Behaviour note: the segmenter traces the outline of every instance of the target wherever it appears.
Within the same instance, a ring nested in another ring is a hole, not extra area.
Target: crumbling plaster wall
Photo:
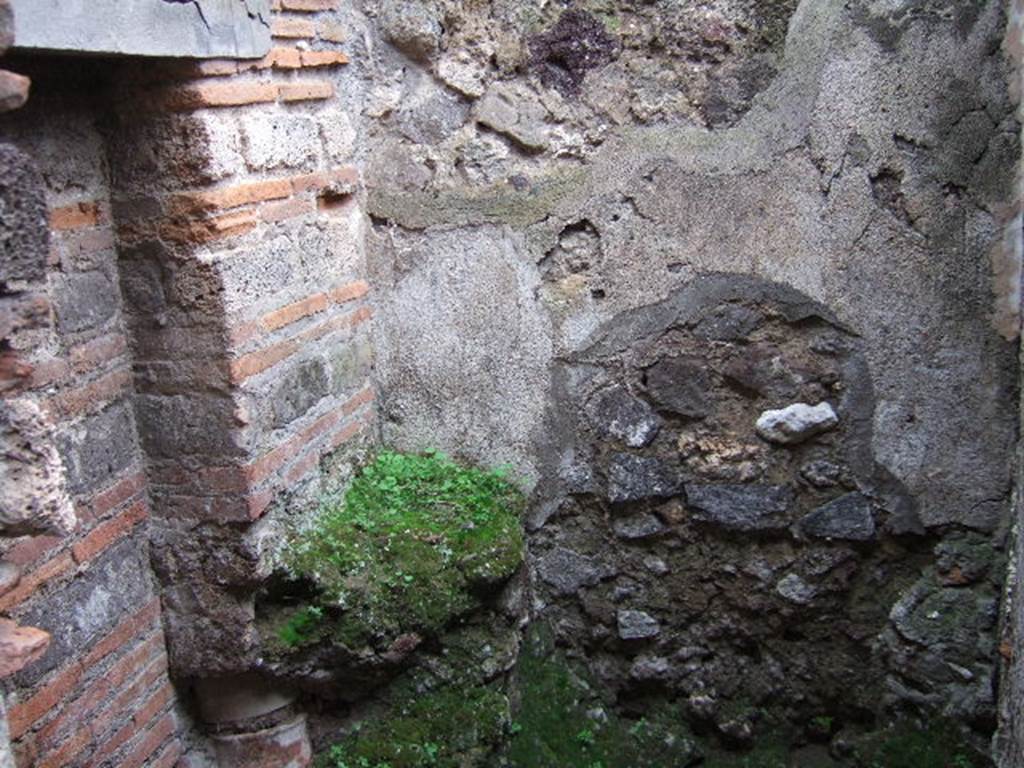
[[[883,537],[907,547],[904,579],[921,569],[930,587],[892,599],[895,623],[944,581],[927,570],[935,544],[977,534],[996,569],[967,579],[977,596],[945,594],[941,600],[981,600],[975,617],[981,646],[970,705],[940,682],[889,678],[889,699],[941,710],[967,706],[981,737],[993,727],[995,650],[994,588],[1008,528],[1016,409],[1017,282],[1012,243],[1003,233],[1012,218],[1020,129],[1008,92],[1004,2],[774,3],[767,18],[752,18],[747,3],[576,4],[591,15],[557,23],[563,7],[544,4],[365,3],[361,144],[366,150],[370,265],[379,294],[377,367],[385,441],[409,448],[437,447],[486,463],[510,462],[536,490],[535,548],[563,541],[581,513],[569,510],[581,464],[603,483],[605,469],[575,455],[564,417],[582,408],[556,380],[556,367],[581,355],[646,307],[673,301],[705,275],[753,277],[798,291],[829,311],[862,350],[870,402],[866,449],[900,499],[899,504],[859,478],[850,485],[870,494]],[[603,578],[586,578],[560,599],[541,583],[539,609],[558,620],[560,603],[585,602]],[[729,444],[753,438],[753,418],[724,435]],[[760,394],[761,408],[786,406],[785,394]],[[760,547],[753,545],[722,567],[741,567]],[[676,470],[683,479],[698,479],[679,455]],[[934,641],[918,636],[909,644],[930,654]],[[612,535],[595,522],[591,546]],[[577,638],[587,654],[603,642]],[[910,667],[907,656],[896,651],[891,664]],[[673,639],[655,642],[657,652],[667,652]],[[841,421],[862,418],[840,407]],[[886,607],[872,630],[883,633]],[[688,21],[669,25],[658,13]],[[775,589],[772,578],[751,590]],[[840,390],[820,396],[841,402]]]

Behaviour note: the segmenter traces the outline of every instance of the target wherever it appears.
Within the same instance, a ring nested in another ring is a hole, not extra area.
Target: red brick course
[[[97,201],[84,201],[52,209],[49,216],[49,223],[51,230],[62,231],[94,227],[107,223],[108,219],[104,207]]]
[[[93,558],[112,544],[130,533],[131,529],[148,516],[148,506],[145,500],[140,500],[117,517],[98,526],[84,538],[72,545],[72,554],[75,561],[80,564]]]
[[[44,717],[73,692],[86,671],[155,623],[159,614],[160,602],[155,599],[133,616],[128,618],[98,643],[84,656],[59,673],[28,700],[14,703],[8,707],[8,723],[11,740],[16,740],[26,733],[35,723]],[[61,553],[69,559],[68,553]]]
[[[280,18],[272,20],[271,29],[271,33],[272,37],[290,39],[313,38],[316,34],[316,27],[313,22],[303,19],[294,19]]]

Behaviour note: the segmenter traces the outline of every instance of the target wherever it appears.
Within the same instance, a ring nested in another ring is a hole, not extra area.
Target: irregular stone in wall
[[[764,322],[764,316],[756,310],[737,304],[724,304],[716,308],[699,322],[693,329],[694,335],[703,339],[719,341],[740,341],[745,339]]]
[[[703,419],[711,413],[714,405],[708,394],[711,388],[708,374],[705,368],[696,361],[683,358],[669,357],[660,361],[647,370],[645,380],[648,394],[658,407],[678,415],[694,419]]]
[[[617,625],[619,637],[624,640],[650,639],[658,636],[661,631],[660,625],[656,618],[642,611],[634,610],[620,610],[617,614]]]
[[[788,525],[785,515],[793,501],[793,491],[787,486],[751,484],[689,484],[686,491],[687,503],[693,511],[693,519],[733,531],[783,531]]]
[[[797,403],[782,409],[765,411],[756,422],[757,433],[764,439],[777,444],[792,445],[805,441],[816,435],[834,428],[838,423],[838,417],[830,404],[824,402],[812,407],[805,403]]]
[[[997,603],[995,598],[952,587],[936,587],[927,580],[921,580],[900,600],[894,605],[890,614],[890,622],[902,638],[940,653],[945,659],[964,664],[970,664],[976,657],[979,634],[993,628],[997,619]]]
[[[613,530],[619,538],[630,540],[644,539],[660,535],[668,530],[658,517],[649,513],[643,513],[616,520],[613,524]]]
[[[396,126],[403,135],[416,143],[428,145],[436,145],[451,137],[465,121],[470,110],[465,100],[444,91],[433,91],[402,106],[396,118]]]
[[[43,192],[43,181],[34,163],[23,153],[9,144],[0,144],[0,286],[15,281],[39,280],[43,277],[49,246],[49,232],[47,224],[47,210]]]
[[[780,349],[774,345],[762,344],[755,344],[743,350],[741,354],[730,361],[723,370],[723,377],[743,393],[776,399],[794,398],[799,390],[799,382],[784,360]]]
[[[876,532],[871,503],[868,498],[858,492],[851,492],[823,505],[804,517],[800,523],[800,531],[806,535],[818,538],[836,539],[858,541],[868,541],[874,538]]]
[[[55,309],[60,330],[65,333],[73,333],[98,327],[111,318],[117,310],[118,303],[117,287],[106,273],[98,271],[70,274],[58,280],[56,287],[56,300]]]
[[[397,48],[413,58],[425,62],[440,49],[443,30],[438,10],[431,2],[409,2],[405,0],[386,0],[379,15],[378,22],[382,35]]]
[[[58,444],[61,456],[67,469],[67,481],[71,491],[77,493],[95,488],[109,480],[136,460],[137,454],[134,425],[129,406],[122,402],[106,409],[101,413],[85,421],[60,437]]]
[[[595,585],[608,574],[606,568],[592,558],[581,555],[571,550],[559,547],[540,559],[537,565],[537,572],[544,581],[556,589],[558,593],[565,595],[574,593],[582,587]]]
[[[498,83],[490,88],[477,107],[476,120],[482,125],[509,138],[524,149],[534,152],[542,151],[548,148],[550,141],[544,122],[547,112],[535,94],[520,84]]]
[[[50,635],[46,632],[37,628],[20,626],[15,622],[8,619],[0,619],[0,678],[6,677],[15,673],[37,660],[44,654],[50,641]]]
[[[630,447],[642,447],[648,445],[656,437],[661,425],[661,420],[646,403],[632,396],[624,387],[616,386],[597,394],[589,401],[586,408],[587,414],[594,425],[605,434],[623,442]]]
[[[838,484],[842,476],[842,468],[828,460],[820,459],[809,462],[801,467],[800,471],[801,477],[817,488],[825,488],[832,487]]]
[[[28,98],[31,82],[29,78],[7,71],[0,71],[0,113],[14,110],[24,106]]]
[[[76,520],[73,505],[67,491],[64,465],[54,445],[53,427],[48,423],[35,403],[25,399],[11,399],[0,404],[0,454],[4,459],[0,464],[0,485],[3,489],[0,499],[0,533],[10,536],[44,533],[66,534],[76,526]]]
[[[273,428],[279,428],[285,426],[304,414],[315,404],[328,394],[329,385],[327,365],[322,359],[314,359],[303,362],[290,371],[277,382],[270,394]]]
[[[15,17],[15,46],[19,48],[153,56],[259,58],[270,49],[269,0],[93,0],[88,4],[70,3],[65,0],[12,0]]]
[[[623,453],[615,453],[610,457],[608,469],[608,499],[614,503],[619,503],[650,498],[668,498],[680,492],[682,485],[677,470],[659,459]]]
[[[950,586],[960,586],[976,583],[988,574],[997,558],[989,538],[980,534],[968,533],[949,538],[937,544],[934,551],[937,557],[936,569],[943,584]]]
[[[486,67],[476,62],[465,51],[459,51],[441,58],[436,67],[438,76],[448,87],[467,97],[477,98],[483,95],[485,88]]]
[[[776,592],[787,600],[800,605],[806,605],[810,603],[816,595],[816,590],[796,574],[788,574],[780,580],[776,586]]]
[[[618,49],[618,43],[605,29],[603,23],[586,11],[574,9],[563,13],[556,24],[549,30],[530,39],[531,68],[540,78],[544,85],[553,88],[568,96],[577,94],[588,71],[606,65],[612,61]]]

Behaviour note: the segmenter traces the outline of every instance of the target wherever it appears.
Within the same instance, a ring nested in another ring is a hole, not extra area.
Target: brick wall
[[[28,370],[17,394],[34,400],[52,423],[79,525],[69,537],[33,536],[5,541],[3,560],[21,567],[21,580],[0,596],[0,612],[24,624],[41,627],[51,634],[50,645],[43,657],[6,681],[8,728],[18,766],[173,764],[178,755],[174,690],[168,677],[157,586],[150,569],[145,525],[151,511],[132,403],[132,369],[122,307],[104,147],[96,126],[97,106],[76,93],[77,80],[54,89],[41,77],[29,107],[5,120],[4,135],[37,161],[45,185],[51,235],[46,278],[33,287],[49,306],[49,322],[12,340]]]
[[[23,567],[21,582],[0,597],[0,613],[51,632],[48,653],[6,684],[8,724],[19,766],[133,766],[202,765],[201,740],[190,726],[189,681],[250,670],[259,665],[252,596],[267,574],[266,552],[283,519],[307,505],[349,455],[376,441],[372,382],[372,292],[364,277],[359,171],[351,165],[352,138],[336,89],[346,59],[333,0],[282,0],[274,5],[274,48],[262,61],[106,62],[31,57],[13,62],[35,78],[29,108],[0,122],[0,134],[37,159],[46,185],[52,243],[47,275],[37,290],[51,318],[45,328],[21,334],[16,341],[31,371],[22,388],[53,421],[80,525],[71,537],[25,537],[8,543],[2,558]]]

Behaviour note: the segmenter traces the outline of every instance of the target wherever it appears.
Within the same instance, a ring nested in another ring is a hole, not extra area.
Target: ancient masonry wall
[[[5,682],[7,721],[18,767],[204,765],[205,743],[190,724],[190,679],[243,671],[258,663],[251,594],[266,572],[265,554],[284,514],[344,469],[346,454],[373,440],[369,286],[363,278],[358,172],[349,163],[353,138],[337,98],[337,81],[346,62],[334,0],[279,0],[273,11],[274,48],[262,61],[109,62],[25,56],[8,64],[34,78],[30,105],[0,125],[0,134],[37,162],[45,187],[51,242],[44,279],[21,288],[37,296],[49,318],[38,330],[17,329],[8,340],[20,372],[15,394],[39,405],[52,424],[79,522],[73,535],[13,538],[1,558],[20,567],[20,582],[0,595],[0,612],[51,632],[51,646],[39,661]],[[302,764],[308,757],[308,743],[301,739],[271,744],[267,765]],[[239,748],[229,727],[217,750]]]

